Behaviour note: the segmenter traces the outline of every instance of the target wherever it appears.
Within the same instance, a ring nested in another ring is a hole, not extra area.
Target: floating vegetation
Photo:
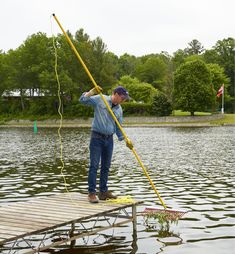
[[[149,230],[153,229],[154,230],[158,229],[158,237],[167,237],[175,235],[170,230],[170,225],[173,224],[178,224],[178,221],[186,212],[175,211],[171,210],[160,209],[150,208],[145,208],[144,212],[142,214],[144,217],[145,223]]]

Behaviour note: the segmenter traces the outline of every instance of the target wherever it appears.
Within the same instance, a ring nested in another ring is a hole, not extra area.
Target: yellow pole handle
[[[99,91],[99,94],[101,97],[110,113],[123,135],[125,140],[127,141],[128,140],[127,136],[124,131],[122,127],[114,114],[107,101],[103,95],[101,91],[100,92],[98,86],[87,67],[83,61],[81,57],[76,49],[74,45],[65,31],[59,21],[55,15],[56,14],[52,14],[57,23],[62,31],[67,41],[71,47],[78,59],[82,65],[97,91]],[[160,196],[159,192],[158,192],[153,183],[147,171],[140,158],[133,147],[132,149],[131,149],[136,158],[144,172],[144,173],[146,176],[150,183],[150,184],[157,195],[161,203],[165,209],[167,208]]]

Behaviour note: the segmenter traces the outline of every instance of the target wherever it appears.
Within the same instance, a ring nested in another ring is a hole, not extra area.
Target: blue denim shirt
[[[94,118],[92,124],[92,130],[106,135],[110,135],[116,133],[117,136],[120,141],[124,139],[124,138],[120,130],[111,115],[102,99],[100,95],[90,96],[92,97],[85,96],[85,93],[83,93],[79,100],[82,104],[86,105],[90,105],[94,107]],[[122,124],[123,118],[123,113],[121,105],[117,105],[112,108],[112,105],[111,96],[103,95],[107,101],[109,105],[120,124]]]

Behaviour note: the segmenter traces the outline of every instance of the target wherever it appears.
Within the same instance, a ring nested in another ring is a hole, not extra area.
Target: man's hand
[[[103,89],[99,86],[97,88],[95,87],[90,90],[90,91],[85,94],[85,96],[88,96],[89,97],[97,94],[101,92],[102,92]]]
[[[126,141],[126,145],[131,151],[133,148],[133,144],[131,140],[127,138]]]

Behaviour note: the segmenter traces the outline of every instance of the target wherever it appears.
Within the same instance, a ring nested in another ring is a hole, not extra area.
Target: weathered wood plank
[[[51,207],[49,205],[47,206],[41,206],[40,204],[39,208],[43,210],[43,214],[52,215],[54,215],[55,219],[57,217],[62,217],[59,215],[64,215],[65,218],[66,216],[67,215],[80,214],[83,216],[87,215],[94,214],[94,211],[82,209],[81,208],[69,207],[67,209],[63,209],[63,206]],[[12,213],[12,209],[14,209],[15,212],[22,212],[34,214],[42,214],[38,207],[32,206],[26,206],[22,204],[23,205],[12,206],[9,208],[3,208],[2,211],[8,212]]]
[[[32,223],[32,221],[29,225],[26,220],[25,222],[23,221],[16,220],[14,221],[8,221],[10,220],[5,221],[5,220],[1,218],[1,222],[0,226],[12,226],[21,228],[30,229],[31,231],[35,229],[36,228],[41,228],[39,227],[44,228],[45,226],[45,224],[36,223]]]
[[[4,240],[6,240],[12,237],[12,235],[6,234],[1,234],[0,232],[0,242]]]
[[[97,204],[92,204],[85,200],[80,200],[75,203],[75,204],[68,200],[59,201],[51,200],[50,203],[52,205],[58,206],[59,205],[67,209],[67,208],[74,207],[87,210],[88,209],[94,211],[103,211],[110,210],[114,209],[113,210],[126,207],[133,205],[131,204],[118,204],[112,203],[108,201],[101,201]],[[37,203],[43,205],[45,205],[40,201],[35,201],[34,205],[35,204]]]
[[[27,204],[19,203],[14,205],[8,206],[10,207],[6,206],[3,208],[7,209],[7,208],[12,210],[13,209],[21,208],[23,207],[27,209],[38,209],[38,207],[42,207],[55,209],[56,208],[60,210],[61,211],[69,209],[71,210],[84,209],[91,208],[91,210],[94,210],[94,207],[96,211],[98,209],[103,210],[108,208],[105,206],[97,206],[94,204],[90,206],[85,203],[81,202],[77,203],[76,205],[74,204],[69,203],[69,202],[65,204],[65,203],[54,202],[52,201],[49,203],[45,203],[41,201],[35,201],[35,202]],[[66,209],[63,209],[64,208]]]
[[[60,196],[50,196],[43,200],[54,201],[58,201],[61,203],[65,202],[78,204],[82,201],[83,201],[88,204],[87,205],[92,207],[94,204],[91,204],[88,202],[87,195],[76,193],[64,193]],[[103,206],[108,207],[106,206],[115,207],[119,207],[123,205],[124,204],[116,204],[106,201],[100,201],[100,203],[99,204],[95,204],[97,207],[101,207]],[[70,196],[71,194],[72,199],[71,201]],[[137,200],[136,202],[138,202]]]
[[[84,206],[88,207],[93,209],[94,207],[94,206],[99,209],[105,207],[107,210],[107,207],[113,208],[120,207],[124,204],[116,204],[106,201],[101,201],[97,204],[93,204],[89,203],[87,199],[80,199],[82,200],[74,199],[73,200],[67,199],[48,199],[41,201],[39,198],[38,200],[34,200],[33,203],[37,203],[41,202],[42,203],[47,202],[51,204],[62,204],[65,206],[71,206],[71,205],[75,207]]]
[[[35,216],[33,217],[29,215],[24,214],[20,216],[20,219],[23,220],[33,221],[37,222],[46,223],[54,223],[52,224],[59,223],[57,224],[61,223],[61,220],[53,219],[40,216],[35,217]],[[1,214],[0,216],[1,218],[18,219],[19,221],[19,216],[16,216],[19,214]]]
[[[40,211],[36,211],[32,212],[25,210],[21,209],[23,210],[13,211],[1,211],[0,209],[0,216],[3,215],[3,216],[6,215],[10,214],[15,216],[20,219],[21,219],[21,216],[28,215],[28,216],[32,216],[32,218],[43,218],[41,217],[50,218],[51,220],[55,219],[62,222],[63,221],[76,219],[76,218],[80,216],[73,215],[63,215],[65,216],[59,215],[54,215],[53,213],[49,214],[49,213]]]
[[[15,232],[22,233],[26,233],[31,230],[23,228],[21,228],[13,226],[8,226],[0,225],[0,231],[1,233],[6,232],[6,233],[10,232],[8,233],[13,232],[11,233],[15,234]]]

